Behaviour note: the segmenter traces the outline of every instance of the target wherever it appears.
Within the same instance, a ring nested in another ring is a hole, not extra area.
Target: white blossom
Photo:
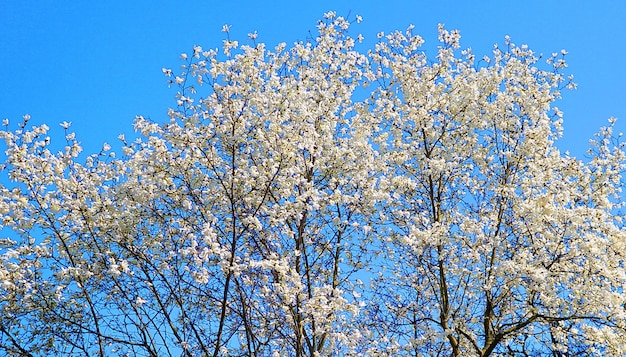
[[[440,24],[435,52],[422,50],[424,39],[413,33],[415,27],[380,35],[371,51],[358,51],[347,20],[331,11],[325,14],[313,40],[267,48],[250,33],[248,45],[227,38],[219,51],[195,45],[179,70],[161,69],[178,91],[163,123],[136,116],[132,141],[120,133],[122,155],[105,142],[100,153],[85,155],[68,122],[63,122],[65,145],[53,151],[54,135],[46,125],[27,126],[27,115],[14,131],[4,119],[0,209],[3,238],[0,242],[0,355],[119,355],[180,355],[181,349],[193,355],[326,356],[456,356],[576,354],[622,356],[626,353],[625,239],[622,188],[625,155],[612,117],[590,143],[588,159],[580,160],[555,148],[567,116],[554,104],[562,88],[576,86],[564,72],[566,52],[554,53],[545,64],[527,45],[516,46],[509,37],[484,57],[461,47],[461,34]]]

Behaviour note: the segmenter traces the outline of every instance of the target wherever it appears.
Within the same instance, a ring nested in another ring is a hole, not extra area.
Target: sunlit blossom
[[[178,88],[163,123],[136,116],[132,138],[120,133],[121,151],[104,142],[100,152],[83,154],[79,136],[68,131],[72,123],[63,121],[60,142],[47,125],[27,125],[28,115],[14,128],[4,119],[0,221],[5,238],[0,240],[0,355],[143,355],[392,356],[586,355],[623,356],[626,352],[625,320],[626,252],[622,191],[625,155],[612,117],[590,142],[589,157],[582,161],[556,148],[568,116],[554,104],[564,88],[575,86],[562,50],[543,62],[527,45],[516,46],[508,36],[486,56],[461,47],[461,32],[438,25],[439,44],[423,50],[424,39],[413,33],[414,27],[380,34],[372,50],[358,50],[349,28],[351,21],[330,11],[319,24],[319,33],[309,41],[275,46],[224,39],[219,50],[204,50],[196,44],[177,70],[161,69]]]

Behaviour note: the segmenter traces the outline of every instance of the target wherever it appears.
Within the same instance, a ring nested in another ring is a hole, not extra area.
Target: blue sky
[[[351,28],[353,34],[361,33],[372,41],[377,32],[404,29],[410,24],[431,44],[436,42],[438,22],[461,31],[463,47],[471,47],[478,56],[489,53],[494,43],[502,43],[505,35],[510,35],[516,44],[528,44],[536,53],[548,53],[568,50],[569,73],[574,74],[579,89],[564,92],[564,99],[555,104],[565,113],[565,136],[558,146],[578,156],[583,154],[593,133],[611,116],[618,117],[618,130],[626,131],[626,72],[621,68],[626,52],[626,2],[620,1],[366,1],[166,1],[162,0],[104,1],[5,1],[0,1],[0,119],[8,118],[14,125],[26,113],[31,114],[33,123],[49,123],[58,139],[63,141],[60,122],[69,120],[88,153],[98,151],[104,141],[115,142],[119,133],[132,133],[132,120],[138,114],[160,122],[166,121],[166,109],[174,104],[174,89],[168,89],[161,67],[179,67],[179,53],[190,51],[195,44],[208,48],[220,47],[224,35],[220,30],[224,24],[232,25],[230,37],[245,42],[248,32],[258,31],[259,41],[274,45],[279,42],[292,43],[306,38],[324,12],[334,10],[340,15],[362,15],[365,21]]]

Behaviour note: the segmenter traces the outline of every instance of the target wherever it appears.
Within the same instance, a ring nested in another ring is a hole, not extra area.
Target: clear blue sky
[[[73,121],[72,127],[88,152],[98,151],[104,141],[114,143],[119,133],[132,133],[132,119],[139,114],[160,122],[166,121],[166,109],[174,104],[174,89],[168,89],[161,71],[161,67],[177,67],[179,53],[190,51],[195,43],[206,48],[219,47],[225,35],[220,31],[223,24],[231,24],[231,38],[245,42],[247,33],[258,30],[260,41],[272,45],[283,41],[289,43],[306,38],[324,12],[334,10],[340,15],[362,15],[365,21],[350,30],[355,34],[360,33],[372,40],[377,32],[404,29],[410,24],[430,43],[436,43],[437,23],[445,23],[447,28],[461,30],[463,47],[472,47],[476,55],[488,54],[495,42],[501,43],[505,35],[510,35],[516,44],[528,44],[535,52],[548,54],[563,49],[568,50],[569,72],[574,74],[579,87],[576,91],[566,91],[558,105],[565,113],[565,136],[558,146],[579,156],[583,153],[592,134],[611,116],[618,117],[618,129],[626,132],[626,72],[622,68],[626,52],[626,1],[375,1],[172,1],[156,0],[60,1],[56,0],[20,1],[0,0],[0,119],[9,118],[14,125],[26,113],[31,114],[33,123],[47,123],[60,135],[63,131],[57,124],[63,121]]]

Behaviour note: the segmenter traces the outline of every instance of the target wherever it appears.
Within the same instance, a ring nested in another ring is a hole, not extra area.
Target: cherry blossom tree
[[[456,57],[460,34],[439,28],[441,46],[435,63],[416,50],[422,40],[409,32],[391,34],[372,57],[386,72],[389,80],[379,89],[369,114],[382,120],[381,155],[390,171],[387,175],[391,201],[387,206],[393,232],[379,241],[385,246],[367,315],[377,344],[382,341],[397,354],[410,351],[415,355],[502,355],[525,356],[552,355],[620,355],[624,353],[624,233],[621,222],[621,176],[624,160],[622,145],[612,139],[613,118],[594,140],[587,164],[559,151],[552,143],[561,135],[561,112],[550,104],[559,96],[559,88],[573,85],[559,71],[566,66],[561,53],[548,58],[554,70],[545,72],[534,66],[538,59],[526,46],[516,47],[508,38],[503,49],[496,47],[491,58],[483,58],[484,65],[476,65],[475,57],[468,49]]]
[[[133,124],[140,137],[129,141],[121,134],[119,153],[106,143],[98,154],[84,155],[69,123],[62,123],[66,145],[58,152],[46,125],[30,126],[26,115],[17,130],[10,130],[8,120],[0,134],[6,143],[0,201],[4,239],[0,240],[0,352],[8,356],[292,356],[361,355],[515,356],[622,355],[626,352],[625,238],[622,221],[621,176],[625,157],[611,120],[592,143],[588,160],[582,161],[561,152],[553,144],[561,134],[562,113],[552,104],[572,79],[563,75],[565,53],[548,56],[546,65],[530,50],[509,41],[479,61],[470,50],[460,50],[459,33],[440,27],[437,57],[429,58],[422,49],[423,39],[409,30],[380,35],[374,50],[358,51],[360,38],[349,37],[349,21],[330,12],[319,22],[317,38],[268,50],[252,33],[247,46],[227,37],[220,51],[197,47],[183,56],[180,70],[163,69],[169,83],[177,88],[176,105],[163,125],[138,116]]]

